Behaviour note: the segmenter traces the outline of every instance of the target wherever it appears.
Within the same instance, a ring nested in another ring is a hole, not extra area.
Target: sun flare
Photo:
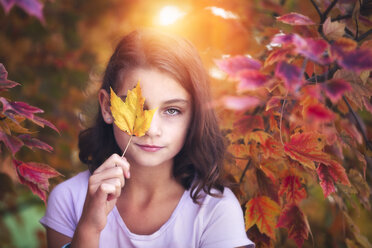
[[[159,24],[165,26],[170,25],[174,23],[179,19],[185,15],[185,13],[181,11],[178,7],[174,6],[166,6],[162,8],[159,14]]]

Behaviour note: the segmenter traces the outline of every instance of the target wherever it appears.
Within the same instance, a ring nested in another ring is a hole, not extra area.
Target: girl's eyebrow
[[[187,105],[189,102],[189,101],[184,99],[180,99],[176,98],[177,99],[171,99],[164,102],[162,103],[165,104],[170,104],[179,103]]]

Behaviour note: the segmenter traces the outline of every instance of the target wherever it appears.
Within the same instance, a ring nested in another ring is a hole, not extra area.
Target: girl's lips
[[[143,150],[149,152],[154,152],[158,151],[163,148],[163,147],[151,145],[147,145],[135,144]]]

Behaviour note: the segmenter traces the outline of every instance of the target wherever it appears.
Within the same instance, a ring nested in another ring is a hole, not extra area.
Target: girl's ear
[[[113,123],[113,119],[110,108],[110,97],[107,91],[103,89],[100,89],[98,97],[99,97],[99,102],[101,109],[101,113],[104,120],[107,124],[111,124]]]

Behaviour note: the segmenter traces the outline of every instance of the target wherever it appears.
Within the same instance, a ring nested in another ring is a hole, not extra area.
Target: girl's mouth
[[[154,152],[158,151],[164,147],[152,145],[143,144],[145,145],[137,144],[136,144],[138,147],[147,152]]]

